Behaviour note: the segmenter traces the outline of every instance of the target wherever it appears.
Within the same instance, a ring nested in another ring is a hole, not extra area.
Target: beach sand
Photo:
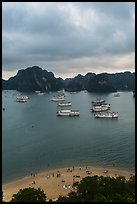
[[[73,182],[79,181],[83,178],[87,176],[92,176],[96,175],[101,176],[111,176],[109,177],[125,176],[126,179],[128,179],[135,173],[127,171],[108,168],[102,168],[89,166],[87,167],[70,167],[66,168],[56,169],[53,170],[40,172],[36,174],[34,171],[32,175],[31,174],[21,179],[7,183],[2,185],[2,189],[4,197],[4,201],[10,201],[12,197],[12,195],[17,193],[20,189],[30,187],[38,188],[39,187],[45,191],[47,198],[47,200],[51,199],[55,200],[54,199],[58,198],[59,195],[66,195],[70,192],[73,191],[72,184],[73,186]]]

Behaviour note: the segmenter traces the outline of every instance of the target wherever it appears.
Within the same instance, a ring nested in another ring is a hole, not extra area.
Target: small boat
[[[40,93],[40,91],[35,91],[35,93]]]
[[[81,113],[77,110],[61,110],[57,112],[57,116],[79,116],[80,114]]]
[[[64,101],[64,99],[65,101],[64,96],[55,96],[51,99],[49,100],[57,102],[60,101]]]
[[[106,103],[102,103],[104,104],[98,105],[96,104],[91,107],[106,107],[110,108],[110,104]]]
[[[16,97],[19,98],[26,99],[26,100],[30,98],[27,96],[23,96],[21,95]]]
[[[104,112],[106,113],[102,112],[104,113],[101,112],[96,114],[95,113],[95,118],[118,118],[118,112]]]
[[[115,97],[120,97],[120,94],[119,93],[115,93],[114,96]]]
[[[106,100],[102,99],[97,98],[96,100],[92,101],[92,105],[101,105],[105,103],[105,101]]]
[[[65,106],[71,106],[73,104],[71,102],[67,102],[66,101],[58,103],[58,106],[64,107]]]
[[[108,107],[106,108],[110,109],[110,104],[105,103],[100,106],[102,107]]]
[[[71,91],[70,94],[76,94],[78,92],[73,91],[75,92]]]
[[[17,96],[16,99],[17,102],[28,102],[26,101],[30,98],[27,96]]]
[[[95,105],[97,106],[93,106],[91,110],[93,111],[91,112],[95,112],[106,111],[110,109],[110,107],[109,106],[105,106],[99,105],[100,106]]]
[[[64,91],[58,91],[57,94],[57,96],[61,97],[59,96],[64,96],[65,98],[65,94]]]
[[[39,93],[36,94],[38,95],[44,95],[44,93],[43,92],[39,92]]]

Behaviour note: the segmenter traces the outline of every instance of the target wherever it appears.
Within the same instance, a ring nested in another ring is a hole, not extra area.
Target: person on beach
[[[70,168],[69,169],[68,167],[67,172],[70,172]]]

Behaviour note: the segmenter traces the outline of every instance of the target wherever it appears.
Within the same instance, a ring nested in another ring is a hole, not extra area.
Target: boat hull
[[[59,103],[58,106],[63,107],[67,106],[71,106],[73,104],[69,103]]]
[[[118,113],[97,113],[99,114],[95,114],[95,118],[113,118],[111,119],[115,118],[118,118]]]
[[[79,116],[80,114],[80,112],[79,111],[71,110],[61,110],[63,111],[58,111],[57,114],[57,116]]]

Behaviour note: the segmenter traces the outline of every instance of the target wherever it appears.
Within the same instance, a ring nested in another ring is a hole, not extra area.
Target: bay
[[[25,176],[31,172],[36,172],[48,169],[72,166],[92,165],[93,166],[110,167],[135,171],[135,99],[132,94],[132,92],[119,92],[121,97],[114,97],[114,93],[104,94],[94,93],[89,93],[84,91],[73,94],[65,91],[65,99],[72,102],[72,109],[80,110],[80,117],[60,117],[55,115],[58,109],[57,103],[50,100],[56,93],[46,93],[43,95],[25,93],[29,98],[27,103],[20,103],[16,102],[16,97],[19,92],[15,91],[2,91],[2,105],[5,109],[2,113],[2,177],[3,183]],[[110,111],[115,111],[119,113],[119,119],[95,119],[94,114],[90,111],[92,103],[90,103],[98,97],[104,99],[111,104]]]

